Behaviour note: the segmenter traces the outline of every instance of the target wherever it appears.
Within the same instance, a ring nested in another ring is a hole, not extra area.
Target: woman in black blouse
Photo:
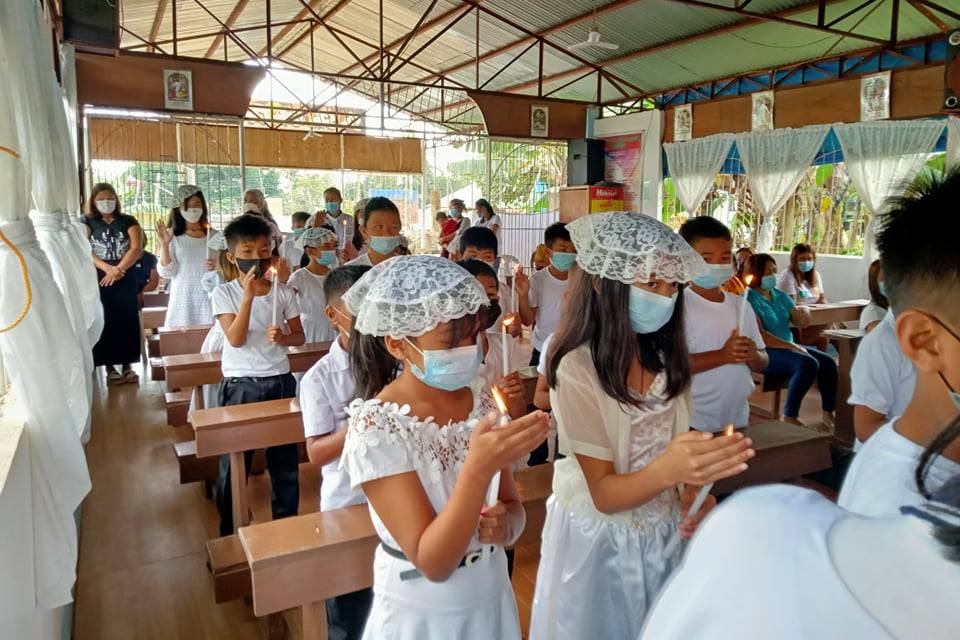
[[[143,235],[135,218],[121,213],[119,200],[112,184],[100,183],[93,187],[84,220],[93,251],[94,262],[98,271],[101,301],[104,309],[104,328],[100,338],[93,350],[95,366],[106,366],[108,384],[138,383],[138,377],[130,365],[140,359],[140,326],[138,312],[138,282],[133,268],[143,253]]]

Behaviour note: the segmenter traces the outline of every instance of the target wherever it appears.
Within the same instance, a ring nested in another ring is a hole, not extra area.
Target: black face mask
[[[486,312],[486,320],[484,330],[489,329],[494,326],[502,311],[499,301],[489,301]]]
[[[272,265],[272,258],[245,259],[241,258],[236,258],[236,263],[238,268],[242,274],[247,274],[255,265],[257,268],[255,275],[256,278],[261,278]]]

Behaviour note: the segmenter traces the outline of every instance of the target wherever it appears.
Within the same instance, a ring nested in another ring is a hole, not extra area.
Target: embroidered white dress
[[[605,515],[596,509],[576,458],[569,457],[555,463],[554,494],[548,501],[530,630],[530,640],[559,640],[579,638],[636,638],[660,590],[682,557],[679,548],[668,556],[666,548],[680,521],[680,497],[675,489],[665,491],[652,500],[629,512]],[[677,400],[665,400],[666,375],[661,372],[655,379],[644,398],[644,408],[623,408],[629,418],[629,472],[637,471],[662,454],[673,437],[678,408]]]
[[[506,558],[502,548],[496,546],[490,562],[485,556],[475,563],[455,570],[445,582],[435,583],[421,577],[403,579],[400,574],[415,568],[410,562],[392,557],[378,545],[374,560],[374,603],[363,635],[364,640],[417,640],[440,639],[475,640],[517,640],[521,637],[514,595],[508,578]],[[416,472],[435,511],[439,513],[449,500],[464,462],[473,426],[476,420],[495,408],[481,381],[473,383],[474,407],[467,421],[440,426],[430,418],[422,420],[409,414],[409,406],[370,400],[355,400],[349,407],[349,428],[341,460],[341,469],[346,470],[355,488],[368,481],[412,471]],[[370,514],[380,540],[394,549],[401,548],[370,505]],[[481,545],[475,536],[466,552],[479,550]]]
[[[202,283],[203,276],[208,273],[205,263],[208,258],[208,252],[205,235],[195,239],[184,234],[173,238],[170,244],[170,252],[171,262],[165,266],[158,264],[158,274],[169,281],[170,296],[164,325],[169,328],[212,323],[212,317],[210,299]]]
[[[225,339],[225,335],[218,319],[213,319],[213,325],[207,334],[201,346],[200,353],[217,353],[222,352]],[[202,391],[203,409],[215,408],[219,406],[219,383],[203,385]],[[201,285],[209,298],[215,288],[224,282],[223,278],[218,271],[208,271],[201,277]],[[191,411],[199,409],[195,400],[195,396],[191,393],[190,406]]]
[[[296,291],[301,309],[301,320],[307,343],[333,341],[337,336],[337,332],[330,323],[324,312],[327,305],[323,289],[326,276],[315,275],[305,268],[296,270],[289,278],[288,285]]]

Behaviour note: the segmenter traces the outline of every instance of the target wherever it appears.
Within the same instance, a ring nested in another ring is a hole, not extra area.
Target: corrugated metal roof
[[[480,0],[481,6],[535,32],[550,30],[547,40],[559,47],[546,46],[543,53],[544,93],[565,85],[590,69],[562,50],[586,38],[593,23],[591,12],[595,5],[602,9],[595,23],[604,40],[620,45],[617,51],[580,50],[578,57],[603,65],[628,90],[631,85],[650,92],[872,47],[871,42],[779,22],[759,20],[752,16],[684,4],[684,0],[620,0],[614,9],[603,10],[612,0],[558,2],[554,0]],[[443,14],[449,16],[412,37],[403,52],[404,58],[416,54],[416,64],[406,64],[392,75],[396,81],[428,83],[449,68],[450,84],[476,85],[476,11],[458,0],[438,0],[427,18],[428,24]],[[480,84],[497,75],[485,89],[535,93],[540,61],[536,45],[520,57],[530,37],[485,11],[480,11],[480,55],[496,54],[480,62]],[[308,0],[315,13],[322,16],[335,7],[339,8],[327,24],[349,35],[343,40],[361,58],[371,57],[374,67],[380,40],[379,0]],[[195,2],[177,2],[177,37],[206,36],[178,43],[178,55],[204,57],[221,27],[208,11],[225,23],[239,0],[202,0],[203,8]],[[364,69],[322,25],[313,30],[313,65],[318,72],[363,75]],[[430,0],[384,0],[383,38],[386,44],[403,40],[430,6]],[[312,64],[308,23],[273,27],[274,55],[281,53],[289,65],[307,68]],[[880,0],[832,26],[885,40],[890,37],[890,12],[895,0]],[[412,111],[429,112],[440,108],[440,89],[390,85],[391,102]],[[157,0],[125,0],[122,6],[122,26],[147,40],[156,17]],[[787,11],[791,20],[816,23],[816,4],[811,0],[751,0],[748,13],[767,14]],[[898,40],[914,39],[938,33],[936,25],[904,0],[900,5]],[[274,24],[312,17],[299,0],[269,0]],[[596,74],[565,86],[555,97],[594,101],[596,97]],[[265,3],[248,1],[232,25],[241,30],[265,23]],[[248,48],[258,53],[267,46],[267,29],[261,28],[237,34]],[[229,38],[211,54],[218,59],[240,60],[250,58],[244,50]],[[827,22],[858,6],[863,0],[828,0]],[[158,42],[172,38],[172,12],[169,2],[156,35]],[[373,97],[380,93],[377,81],[362,81],[355,89]],[[446,89],[443,102],[448,105],[465,100],[464,92]],[[603,99],[612,99],[621,94],[612,83],[604,80]],[[142,45],[137,37],[124,33],[122,47]],[[464,10],[470,13],[438,37],[439,32]],[[731,9],[738,0],[701,0]],[[937,14],[947,26],[960,26],[960,21]],[[954,7],[959,0],[936,0]],[[692,41],[680,44],[665,44],[693,37]]]

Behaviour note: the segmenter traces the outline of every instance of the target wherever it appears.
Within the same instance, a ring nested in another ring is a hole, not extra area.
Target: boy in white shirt
[[[338,250],[342,252],[348,243],[352,242],[354,230],[352,217],[342,213],[342,203],[343,201],[341,193],[336,187],[329,187],[324,192],[324,207],[326,214],[326,224],[332,227],[338,238]]]
[[[278,254],[288,262],[292,270],[296,270],[299,266],[304,252],[296,246],[296,241],[305,232],[307,222],[310,221],[310,214],[305,211],[297,211],[292,214],[291,219],[292,231],[286,237],[280,246]]]
[[[699,431],[721,432],[729,423],[740,429],[747,426],[749,415],[748,399],[755,387],[750,371],[762,372],[769,362],[755,313],[742,297],[727,293],[720,287],[733,276],[732,237],[728,228],[716,219],[708,216],[697,216],[684,223],[678,231],[682,238],[705,259],[709,270],[704,276],[697,278],[683,291],[685,334],[691,359],[693,412],[690,426]],[[740,307],[747,304],[743,327],[739,327]]]
[[[894,328],[900,349],[916,368],[916,384],[912,399],[900,417],[890,420],[872,435],[855,457],[846,475],[838,502],[841,507],[855,513],[873,516],[894,515],[902,506],[919,504],[923,499],[917,488],[915,469],[924,450],[960,413],[960,273],[960,253],[955,244],[960,232],[960,216],[956,216],[956,203],[960,197],[960,171],[953,171],[944,178],[922,177],[904,196],[888,203],[877,238],[888,297],[896,317]],[[949,476],[960,472],[960,441],[954,441],[932,460],[925,485],[935,492]]]
[[[228,248],[227,259],[239,268],[241,276],[214,289],[211,300],[213,315],[220,324],[225,337],[221,361],[223,377],[219,392],[220,406],[226,406],[295,397],[297,384],[291,374],[285,346],[304,345],[305,337],[299,318],[300,312],[294,292],[285,284],[277,283],[276,293],[272,293],[273,283],[264,276],[273,265],[271,228],[263,218],[248,214],[235,219],[223,230]],[[298,453],[296,443],[268,448],[266,454],[272,489],[272,514],[274,519],[297,515],[299,500]],[[220,536],[229,535],[235,531],[233,523],[229,456],[221,456],[216,501],[220,516]],[[246,469],[250,468],[253,450],[245,453]],[[276,318],[273,317],[273,294],[278,296]]]
[[[322,358],[305,374],[300,386],[300,401],[309,460],[312,464],[321,465],[320,511],[327,511],[364,503],[366,499],[362,491],[352,491],[349,477],[339,464],[347,430],[347,406],[357,396],[356,387],[348,352],[353,319],[340,297],[371,267],[363,266],[345,266],[331,270],[323,284],[326,306],[325,314],[339,335],[333,342],[329,353]],[[373,590],[368,588],[326,600],[329,638],[356,640],[361,639],[372,602]]]
[[[459,245],[453,248],[456,258],[462,261],[477,260],[489,266],[494,273],[496,278],[499,271],[499,244],[497,236],[489,229],[477,226],[466,229],[461,236]],[[513,303],[511,299],[511,287],[505,282],[498,279],[497,284],[498,299],[501,312],[496,319],[493,326],[499,327],[501,322],[510,315],[507,311]],[[519,338],[522,333],[522,327],[520,322],[511,322],[508,326],[508,333],[515,338]]]
[[[399,210],[395,204],[389,199],[384,197],[374,197],[369,200],[364,209],[363,221],[360,230],[367,247],[367,251],[356,258],[346,263],[347,266],[374,266],[396,255],[400,255],[402,238],[401,233],[402,223]]]
[[[564,223],[557,222],[547,227],[544,233],[544,243],[547,247],[550,263],[548,267],[532,274],[529,278],[519,271],[516,276],[516,291],[519,297],[519,311],[522,322],[527,326],[535,324],[533,335],[533,352],[530,364],[534,366],[538,365],[545,338],[555,331],[559,318],[564,293],[569,283],[569,272],[576,259],[576,250]]]

